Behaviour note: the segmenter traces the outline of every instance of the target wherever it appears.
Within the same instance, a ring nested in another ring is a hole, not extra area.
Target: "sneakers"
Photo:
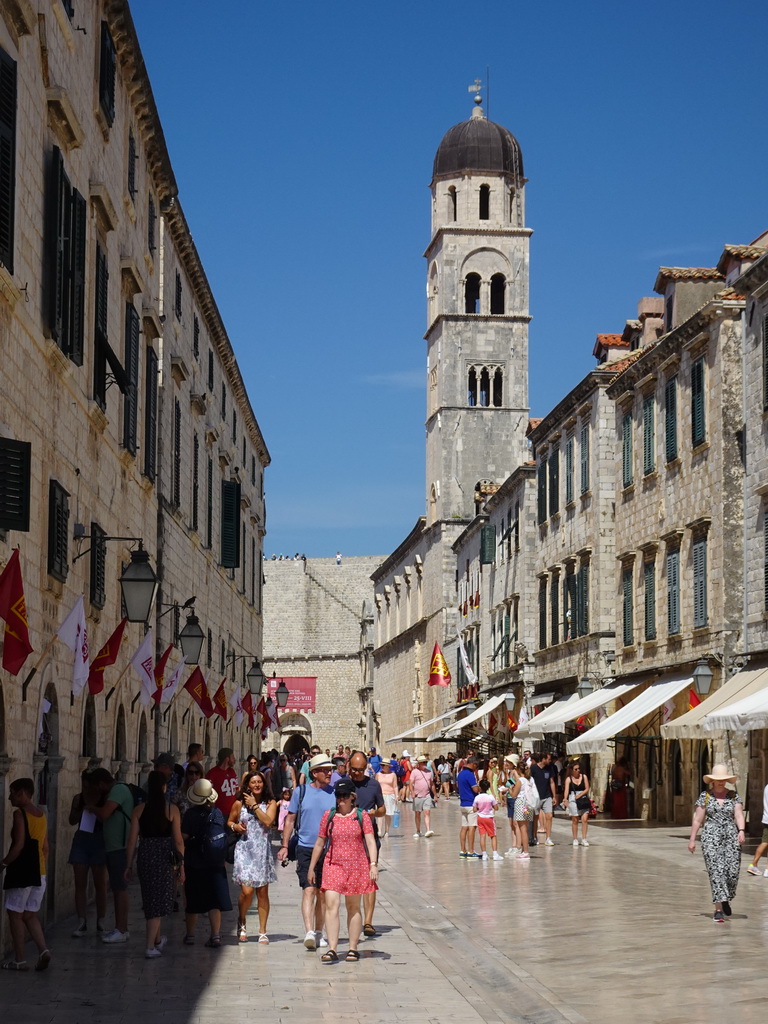
[[[586,838],[585,838],[581,840],[581,846],[584,847],[588,847],[591,845],[590,844]]]
[[[77,928],[71,933],[71,937],[77,938],[85,936],[87,932],[87,923],[84,918],[79,924]],[[757,873],[760,874],[759,870]]]
[[[101,942],[112,944],[126,942],[129,938],[129,931],[121,932],[116,928],[111,931],[101,935]]]
[[[495,861],[503,861],[504,857],[497,852],[499,851],[494,851],[493,854],[492,859]]]
[[[544,845],[550,847],[554,846],[555,845],[552,839],[551,838],[547,838]]]
[[[168,937],[162,934],[159,939],[154,948],[160,952],[162,952],[166,946],[168,942]]]
[[[747,868],[747,872],[755,876],[759,876],[764,873],[756,865],[751,863]],[[74,932],[73,936],[83,933]]]
[[[462,859],[466,859],[469,855],[465,852],[460,850],[459,857]]]
[[[732,910],[729,901],[722,901],[722,909],[723,913],[726,917],[730,917],[732,914]]]
[[[316,931],[315,934],[316,940],[316,944],[318,948],[328,947],[328,942],[323,932],[321,931]]]
[[[713,915],[713,923],[725,923],[724,915],[722,911],[716,911]]]
[[[419,832],[417,832],[413,834],[413,838],[416,839],[422,838],[421,837],[421,833]]]
[[[578,839],[574,839],[572,844],[574,848],[575,847],[578,847],[580,844]]]
[[[508,857],[512,857],[516,856],[520,852],[518,847],[510,847],[506,852],[504,856]]]
[[[430,829],[425,834],[425,838],[429,838],[434,836],[434,831]]]
[[[162,955],[161,951],[157,947],[145,949],[145,958],[148,959],[160,958]]]
[[[311,930],[306,933],[305,938],[303,943],[306,949],[311,950],[315,950],[317,945],[316,938],[316,934],[314,930]]]
[[[530,860],[530,856],[529,854],[525,852],[521,852],[519,855],[518,860]]]
[[[487,852],[483,852],[480,856],[481,860],[486,861],[488,861],[488,856]]]
[[[764,877],[768,878],[768,869],[766,869],[763,873]]]

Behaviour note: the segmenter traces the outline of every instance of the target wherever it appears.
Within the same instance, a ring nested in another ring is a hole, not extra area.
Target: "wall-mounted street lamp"
[[[713,677],[713,673],[706,659],[702,658],[697,661],[692,674],[699,695],[703,697],[710,693]]]
[[[180,605],[176,601],[166,605],[160,605],[167,610],[161,612],[158,618],[162,618],[171,611],[188,610],[188,615],[184,626],[175,638],[181,648],[187,665],[198,665],[203,643],[205,638],[204,633],[194,612],[195,595]]]
[[[253,659],[251,665],[246,674],[245,679],[252,697],[259,699],[262,695],[266,679],[260,663],[258,657],[248,653],[241,655],[237,655],[233,653],[227,660],[226,664],[231,665],[235,663],[239,660],[244,660],[249,658]]]
[[[286,685],[284,679],[281,679],[279,686],[277,688],[275,696],[278,707],[282,709],[285,708],[290,694],[289,688]]]
[[[119,578],[126,615],[129,621],[144,623],[148,620],[160,581],[149,563],[149,556],[143,547],[143,539],[138,537],[87,535],[83,524],[75,522],[73,534],[74,540],[79,543],[84,540],[90,540],[93,545],[101,545],[107,542],[116,541],[138,543],[138,548],[131,552],[131,559]],[[79,550],[73,559],[73,564],[91,551],[90,547],[83,551]]]

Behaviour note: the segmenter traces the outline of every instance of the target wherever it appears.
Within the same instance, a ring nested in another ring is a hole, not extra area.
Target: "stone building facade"
[[[129,624],[116,665],[106,671],[104,692],[71,697],[72,653],[53,637],[68,611],[83,594],[90,649],[97,653],[122,618],[119,576],[139,538],[162,582],[151,617],[157,658],[178,636],[190,598],[206,639],[201,660],[212,690],[246,664],[235,655],[261,653],[261,560],[264,529],[263,474],[270,458],[183,212],[130,10],[125,0],[72,5],[50,0],[35,5],[15,0],[0,5],[0,135],[2,191],[0,223],[0,570],[18,547],[33,653],[16,677],[0,669],[0,836],[8,835],[7,784],[13,778],[32,775],[49,820],[50,850],[46,912],[50,919],[72,912],[73,900],[67,817],[84,768],[100,763],[127,781],[144,781],[154,755],[168,749],[180,756],[192,739],[204,742],[210,755],[224,742],[243,752],[252,744],[250,733],[217,719],[206,724],[184,690],[160,714],[138,703],[139,681],[127,665],[143,636],[142,625]]]
[[[316,679],[316,704],[314,712],[288,710],[279,716],[280,730],[269,734],[263,746],[293,752],[316,743],[324,750],[341,744],[360,749],[378,746],[380,715],[374,701],[371,656],[374,647],[371,574],[382,561],[381,557],[344,557],[339,565],[335,558],[267,560],[263,563],[265,587],[264,632],[264,670],[272,677],[300,677]]]

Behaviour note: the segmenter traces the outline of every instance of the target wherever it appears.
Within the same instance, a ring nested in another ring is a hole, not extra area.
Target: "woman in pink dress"
[[[336,808],[323,814],[316,843],[313,849],[307,877],[310,885],[315,885],[315,871],[320,870],[322,880],[321,888],[325,896],[325,920],[329,949],[320,959],[327,964],[338,962],[337,948],[340,928],[340,897],[344,895],[346,903],[349,945],[346,961],[355,962],[359,960],[358,944],[362,928],[361,895],[375,891],[378,874],[377,852],[370,815],[356,808],[356,786],[350,778],[344,777],[335,784]]]

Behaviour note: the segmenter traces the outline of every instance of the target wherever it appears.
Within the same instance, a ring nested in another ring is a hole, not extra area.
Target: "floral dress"
[[[353,810],[350,814],[342,815],[337,812],[329,823],[330,811],[326,811],[321,820],[318,837],[329,839],[328,848],[323,863],[321,888],[345,895],[357,895],[375,891],[377,887],[370,878],[368,853],[363,834],[373,834],[373,825],[369,813],[362,812],[362,831],[357,811]]]
[[[705,819],[701,835],[701,847],[710,882],[713,902],[730,901],[735,897],[740,870],[741,850],[738,840],[738,831],[735,819],[735,806],[742,803],[741,798],[734,792],[721,802],[709,793],[703,791],[696,802],[696,806],[705,808]]]
[[[256,888],[260,888],[277,880],[269,829],[262,825],[258,818],[243,805],[240,810],[239,821],[247,826],[247,833],[235,844],[234,863],[232,878],[234,883]],[[263,803],[258,806],[262,812],[266,812],[267,804]]]

